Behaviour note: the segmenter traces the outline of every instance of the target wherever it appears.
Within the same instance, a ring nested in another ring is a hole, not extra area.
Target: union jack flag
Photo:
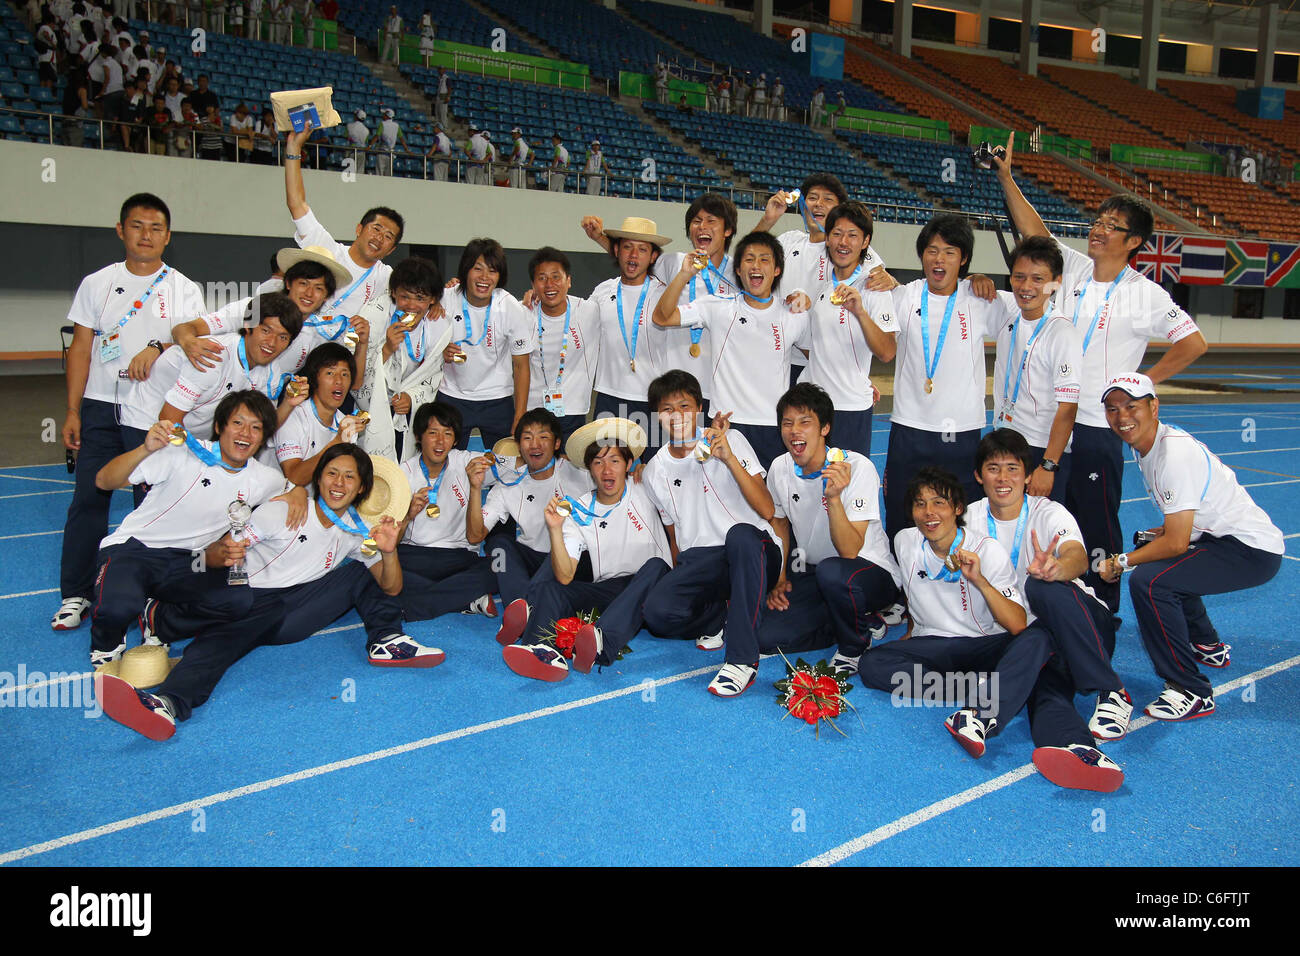
[[[1134,266],[1144,275],[1158,283],[1169,281],[1176,283],[1180,281],[1180,272],[1182,261],[1182,236],[1163,233],[1158,233],[1147,242],[1135,257]]]

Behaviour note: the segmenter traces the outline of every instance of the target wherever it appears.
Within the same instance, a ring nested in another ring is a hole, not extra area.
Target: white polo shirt
[[[320,316],[304,316],[304,327],[276,361],[276,366],[283,372],[296,373],[305,363],[306,357],[315,347],[330,341],[342,343],[342,337],[347,323],[332,322],[327,326],[310,326],[305,323],[320,320]],[[249,326],[246,319],[253,297],[248,297],[230,303],[214,312],[200,316],[208,326],[210,336],[215,337],[236,332]],[[274,278],[265,281],[259,285],[256,291],[257,296],[271,292],[285,292],[283,280]],[[372,329],[372,338],[377,331]]]
[[[825,240],[813,242],[805,230],[789,230],[777,237],[783,248],[785,261],[781,281],[781,293],[783,297],[799,290],[808,294],[811,299],[815,299],[821,287],[833,281],[833,265],[825,251]],[[863,275],[868,274],[876,268],[885,266],[884,260],[869,246],[863,262]]]
[[[691,333],[690,328],[664,329],[666,343],[664,364],[666,370],[675,368],[688,371],[696,377],[700,384],[703,397],[709,398],[712,390],[712,345],[708,330],[700,330],[700,354],[696,358],[690,355]],[[725,256],[719,271],[726,278],[720,278],[710,270],[697,274],[688,282],[679,299],[679,306],[684,306],[704,296],[715,295],[728,297],[740,295],[732,270],[733,263],[729,256]],[[686,253],[675,252],[662,255],[655,263],[654,272],[667,285],[681,270],[681,265]]]
[[[102,540],[100,548],[123,543],[132,538],[151,548],[204,548],[229,531],[228,505],[240,498],[254,507],[283,492],[286,487],[285,476],[253,459],[238,472],[232,473],[218,465],[206,465],[186,446],[169,445],[145,458],[128,477],[132,484],[148,484],[151,488],[141,505],[127,515],[120,526]],[[200,445],[219,456],[220,450],[216,442],[200,441]]]
[[[535,346],[530,356],[530,381],[528,408],[545,406],[544,395],[559,392],[565,415],[586,415],[589,411],[600,351],[599,316],[597,307],[591,300],[567,296],[569,332],[565,337],[565,315],[552,317],[544,314],[537,304],[531,313]],[[565,351],[563,369],[559,368],[562,339]]]
[[[238,356],[240,335],[226,335],[215,339],[225,349],[217,365],[204,370],[194,369],[180,347],[169,348],[155,363],[147,380],[133,383],[122,411],[122,423],[146,430],[158,421],[164,402],[184,412],[183,423],[188,431],[205,440],[211,437],[216,407],[227,394],[252,388],[278,399],[283,377],[276,362],[244,369]]]
[[[595,389],[601,393],[632,401],[647,401],[649,383],[668,369],[664,364],[668,331],[654,325],[651,316],[666,286],[650,273],[641,285],[631,286],[622,283],[618,277],[604,281],[595,287],[589,299],[596,305],[599,318],[599,362],[597,366]],[[619,324],[617,300],[620,288],[623,311],[623,327]],[[639,312],[638,301],[644,289],[647,294]],[[635,352],[630,351],[634,335],[636,340]],[[636,370],[629,368],[634,357]]]
[[[387,293],[392,267],[381,261],[368,268],[360,266],[353,261],[349,251],[349,245],[337,242],[316,218],[310,208],[303,217],[293,220],[295,231],[294,240],[301,248],[320,246],[332,252],[334,259],[348,270],[350,279],[347,285],[339,288],[321,311],[322,315],[344,314],[350,316],[358,315],[364,304]]]
[[[899,324],[898,349],[895,361],[894,404],[891,422],[931,432],[979,430],[985,426],[986,388],[984,337],[991,334],[1003,308],[999,302],[989,303],[971,293],[969,280],[961,280],[955,293],[956,301],[946,339],[939,339],[949,296],[928,295],[928,319],[931,357],[943,345],[933,379],[933,392],[924,391],[927,375],[922,323],[922,292],[926,287],[926,279],[919,279],[893,290],[895,314]]]
[[[1093,261],[1087,256],[1058,241],[1065,262],[1061,290],[1056,294],[1057,311],[1073,322],[1084,345],[1079,406],[1076,422],[1093,427],[1108,428],[1100,397],[1110,377],[1138,369],[1151,338],[1163,338],[1172,344],[1200,331],[1195,321],[1173,301],[1165,290],[1130,267],[1124,272],[1107,303],[1106,297],[1112,283],[1104,283],[1093,280]],[[1089,340],[1089,331],[1095,316],[1098,320]]]
[[[544,511],[551,498],[573,497],[578,500],[587,500],[593,487],[590,473],[571,464],[567,459],[557,458],[552,474],[544,478],[525,477],[516,484],[506,485],[505,481],[513,481],[518,473],[502,471],[502,481],[492,486],[482,510],[482,517],[485,528],[489,529],[511,517],[515,520],[519,531],[517,541],[536,552],[550,552],[549,533],[545,523]]]
[[[681,459],[671,456],[670,446],[665,445],[654,455],[643,473],[642,484],[649,492],[664,525],[674,527],[679,552],[698,547],[722,547],[731,527],[742,522],[768,533],[774,542],[779,542],[779,537],[771,526],[749,504],[726,463],[712,457],[704,463],[697,462],[690,451]],[[738,431],[728,430],[727,440],[731,450],[747,473],[762,478],[764,471],[747,439]]]
[[[438,518],[431,518],[422,510],[408,526],[403,537],[403,543],[425,547],[478,550],[478,545],[471,545],[467,539],[466,508],[481,505],[477,493],[472,490],[468,479],[466,465],[480,453],[452,449],[449,453],[441,473],[446,472],[440,483],[436,503],[440,510]],[[440,475],[431,475],[432,482],[426,482],[421,466],[421,455],[417,453],[400,464],[408,479],[413,494],[438,482]],[[491,487],[496,481],[489,470],[485,476],[483,488]],[[435,504],[432,491],[427,504]]]
[[[323,424],[316,412],[312,399],[308,399],[294,409],[276,432],[274,443],[276,458],[282,463],[287,460],[309,460],[325,448],[336,436],[339,424],[344,417],[341,412],[336,410],[330,426]]]
[[[774,502],[776,516],[789,519],[795,539],[809,566],[826,559],[839,556],[831,538],[828,512],[821,477],[805,479],[797,476],[792,456],[788,452],[774,459],[766,480]],[[847,460],[851,468],[851,480],[839,498],[850,522],[869,521],[859,556],[889,572],[896,584],[901,584],[898,567],[890,553],[881,517],[879,476],[872,462],[857,452],[847,451]]]
[[[86,276],[80,283],[68,316],[69,321],[97,332],[91,344],[90,362],[84,397],[111,403],[125,401],[131,383],[118,375],[151,340],[172,342],[171,328],[181,317],[205,312],[203,293],[198,285],[173,268],[164,266],[148,276],[136,276],[128,271],[124,262],[119,262]],[[119,325],[135,307],[136,301],[142,304],[124,325]]]
[[[1057,313],[1046,314],[1035,322],[1023,319],[1013,293],[999,292],[999,300],[1005,310],[996,332],[996,353],[992,392],[995,428],[1008,427],[1020,433],[1031,446],[1046,448],[1059,403],[1078,403],[1082,354],[1079,334],[1070,321]],[[1015,335],[1015,353],[1011,354],[1013,331]],[[1018,399],[1016,391],[1017,377],[1020,381]],[[1067,440],[1066,451],[1070,450],[1072,440]]]
[[[976,637],[1007,632],[996,620],[981,593],[958,572],[957,581],[941,581],[936,576],[945,569],[943,559],[936,554],[917,528],[910,526],[895,536],[895,548],[910,615],[914,623],[912,636]],[[980,561],[980,570],[986,580],[1008,598],[1023,607],[1027,604],[1020,592],[1016,572],[1004,547],[967,522],[961,548],[976,553]]]
[[[1191,540],[1195,542],[1205,535],[1221,538],[1231,536],[1251,547],[1274,554],[1284,554],[1284,540],[1281,532],[1238,483],[1235,473],[1199,441],[1183,430],[1161,422],[1153,446],[1145,456],[1135,454],[1148,495],[1162,515],[1195,510]]]
[[[344,563],[349,558],[370,567],[382,560],[382,555],[365,556],[361,552],[364,536],[345,531],[327,520],[323,526],[314,502],[309,506],[308,519],[302,528],[286,528],[287,502],[271,502],[256,510],[245,530],[245,537],[249,545],[244,559],[251,587],[262,589],[291,587],[317,580]],[[352,522],[351,516],[344,514],[343,520]]]
[[[837,410],[861,411],[871,409],[874,403],[870,371],[873,356],[859,321],[845,306],[831,304],[830,296],[835,286],[825,282],[813,298],[808,342],[809,352],[807,368],[799,381],[817,384],[826,390]],[[871,319],[882,331],[896,335],[899,329],[890,293],[864,291],[868,271],[866,265],[851,286],[860,291],[863,305]]]
[[[1026,495],[1023,507],[1029,509],[1018,553],[1015,540],[1019,517],[1006,521],[993,519],[992,525],[996,532],[995,537],[1014,561],[1018,586],[1023,596],[1025,592],[1029,565],[1034,558],[1033,539],[1034,533],[1042,546],[1047,547],[1056,536],[1060,538],[1053,553],[1059,558],[1060,550],[1069,541],[1076,542],[1087,550],[1076,520],[1064,506],[1047,498]],[[965,517],[965,524],[988,534],[989,528],[989,507],[987,498],[981,498],[968,506]],[[1072,582],[1096,600],[1095,592],[1079,578]],[[1027,623],[1032,624],[1037,618],[1026,599],[1023,603],[1027,613]]]
[[[576,563],[584,550],[591,555],[594,582],[636,573],[651,558],[662,558],[671,568],[673,561],[665,534],[650,496],[641,485],[629,481],[623,499],[614,505],[602,505],[595,501],[594,491],[577,500],[598,516],[585,526],[581,525],[570,516],[563,524],[563,539],[568,554]]]
[[[716,296],[706,296],[679,308],[682,325],[710,329],[713,346],[711,411],[733,412],[732,423],[771,426],[775,424],[775,408],[780,396],[787,390],[792,356],[807,337],[809,322],[807,313],[791,313],[777,293],[765,309],[754,306],[743,297],[729,299]]]
[[[470,306],[459,288],[445,290],[441,301],[446,314],[438,323],[449,322],[452,328],[451,344],[458,344],[468,357],[463,364],[446,362],[440,392],[455,398],[472,402],[512,397],[514,386],[511,356],[528,355],[533,351],[535,332],[530,315],[511,294],[500,288],[493,289],[489,305],[481,308]]]

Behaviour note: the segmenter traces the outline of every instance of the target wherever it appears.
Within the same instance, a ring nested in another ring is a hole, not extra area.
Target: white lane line
[[[21,498],[53,494],[67,493],[71,493],[76,489],[72,488],[64,488],[60,489],[53,489],[36,492],[2,495],[0,495],[0,500]]]
[[[18,480],[49,482],[70,485],[75,485],[75,480],[67,479],[58,479],[15,475],[0,472],[0,478],[6,478]]]
[[[643,692],[646,685],[640,683],[625,688],[455,730],[392,747],[284,775],[135,816],[0,854],[1,865],[192,811],[345,769],[427,748],[431,746],[546,717]],[[717,665],[713,664],[653,681],[657,687],[716,672]]]
[[[1300,482],[1300,479],[1288,479],[1276,481],[1243,484],[1239,486],[1243,488],[1251,488],[1290,484]],[[1149,496],[1143,496],[1121,500],[1121,504],[1138,502],[1143,501],[1150,501]]]
[[[801,866],[830,866],[931,819],[1013,784],[1037,772],[1033,764],[1029,763],[976,786],[946,798],[882,826],[799,864]],[[1300,664],[1300,654],[1213,688],[1214,695],[1218,697],[1244,686]],[[1129,734],[1159,722],[1147,716],[1143,716],[1131,723]]]
[[[0,600],[52,593],[58,593],[60,588],[48,588],[50,589],[37,590],[0,595]]]
[[[25,533],[0,536],[0,540],[6,540],[58,534],[62,534],[64,529],[57,530]]]

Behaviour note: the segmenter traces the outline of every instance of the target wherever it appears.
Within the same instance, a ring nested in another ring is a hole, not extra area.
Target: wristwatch
[[[165,345],[160,341],[155,339],[148,342],[146,347],[156,348],[160,355],[165,351]]]
[[[1048,473],[1056,473],[1059,467],[1058,462],[1048,458],[1043,458],[1040,463],[1040,467]]]
[[[1130,570],[1129,560],[1127,553],[1119,553],[1113,556],[1116,565],[1122,573]]]

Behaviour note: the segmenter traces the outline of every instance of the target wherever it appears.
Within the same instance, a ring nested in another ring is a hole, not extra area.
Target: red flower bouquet
[[[550,631],[542,635],[542,639],[563,655],[566,660],[573,660],[575,639],[580,628],[585,624],[595,624],[599,615],[595,609],[588,611],[580,612],[575,616],[564,618],[553,622]]]
[[[842,715],[847,707],[853,707],[843,697],[852,689],[848,680],[840,678],[824,660],[812,666],[800,658],[792,665],[783,656],[787,667],[787,677],[774,685],[780,693],[777,700],[786,711],[785,716],[793,716],[815,727],[815,733],[819,735],[820,723],[824,720],[842,735],[847,736],[833,720]]]

